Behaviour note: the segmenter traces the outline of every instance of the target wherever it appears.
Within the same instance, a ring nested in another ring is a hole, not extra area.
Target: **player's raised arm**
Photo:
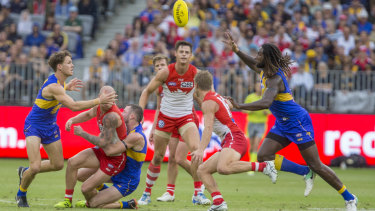
[[[71,125],[79,123],[85,122],[95,117],[96,117],[96,111],[97,107],[95,105],[95,107],[81,113],[76,116],[69,119],[66,123],[65,127],[67,131],[70,131],[71,127]]]
[[[117,142],[115,141],[119,141],[117,134],[116,129],[120,124],[121,126],[121,119],[119,115],[113,112],[110,112],[105,115],[103,119],[103,128],[99,136],[95,136],[90,134],[85,131],[79,126],[75,126],[74,129],[74,134],[82,137],[91,143],[103,149],[110,144],[113,144]]]
[[[144,109],[145,109],[148,99],[149,95],[153,93],[156,89],[164,83],[168,77],[169,73],[169,71],[167,67],[159,71],[158,72],[156,75],[150,82],[144,90],[143,90],[139,100],[139,106],[143,107],[141,108]]]
[[[58,84],[51,84],[46,91],[46,95],[54,98],[60,102],[62,104],[70,109],[70,110],[75,111],[85,110],[86,109],[91,108],[101,103],[105,104],[108,103],[113,103],[116,99],[116,93],[114,92],[103,94],[98,98],[92,100],[84,101],[75,101],[68,95],[66,93],[63,87]]]
[[[276,75],[270,78],[266,81],[266,89],[261,100],[256,101],[252,103],[244,104],[239,104],[235,102],[232,98],[228,98],[231,102],[233,106],[237,109],[245,110],[249,110],[253,111],[267,109],[270,107],[276,96],[279,92],[279,88],[280,84],[282,81],[281,77],[280,77]]]
[[[253,70],[258,73],[262,72],[261,71],[256,65],[256,62],[254,58],[244,53],[239,49],[237,44],[235,42],[230,32],[226,30],[225,34],[225,38],[226,38],[223,42],[231,47],[233,52],[237,54],[243,62]]]

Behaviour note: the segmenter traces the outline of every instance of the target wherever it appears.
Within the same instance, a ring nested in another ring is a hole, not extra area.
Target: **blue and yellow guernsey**
[[[121,183],[125,183],[128,185],[129,189],[136,188],[138,185],[140,180],[141,170],[144,161],[145,161],[147,150],[147,139],[144,133],[143,134],[143,129],[141,124],[139,124],[136,128],[129,132],[129,134],[134,132],[138,133],[142,135],[144,139],[144,146],[142,150],[138,151],[131,149],[126,149],[127,159],[124,170],[119,173],[119,174],[112,177],[112,181],[117,184]]]
[[[61,106],[61,103],[55,99],[47,99],[42,96],[42,92],[44,88],[51,84],[55,83],[60,84],[60,83],[56,77],[53,73],[44,83],[40,89],[33,106],[25,121],[29,123],[34,125],[35,127],[40,126],[48,126],[54,124],[56,121],[57,114]],[[61,85],[65,88],[65,83]]]
[[[269,109],[276,118],[276,122],[280,128],[278,129],[284,130],[282,129],[288,130],[297,124],[299,124],[298,121],[292,121],[302,118],[309,113],[302,107],[295,102],[292,95],[284,72],[280,68],[276,74],[282,78],[285,89],[282,93],[278,93],[275,98]],[[262,95],[266,89],[266,83],[267,79],[264,75],[263,70],[260,75],[261,79]]]

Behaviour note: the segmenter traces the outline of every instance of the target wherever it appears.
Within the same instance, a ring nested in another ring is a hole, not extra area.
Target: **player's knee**
[[[77,168],[78,164],[79,163],[75,161],[77,160],[73,157],[74,158],[69,158],[67,162],[67,168]]]
[[[81,192],[84,194],[88,193],[92,190],[91,189],[88,185],[83,184],[81,187]],[[91,202],[90,201],[90,206],[92,206]]]
[[[90,200],[89,202],[90,208],[102,208],[103,206],[102,205],[97,203],[98,202],[94,200]]]
[[[32,175],[38,174],[40,172],[41,166],[42,165],[30,165],[29,170]]]
[[[311,167],[309,168],[315,172],[319,173],[319,172],[323,171],[324,167],[323,163],[319,162],[311,162],[307,164],[309,165],[307,166]]]
[[[54,170],[59,171],[57,170],[62,170],[64,167],[64,162],[62,161],[63,162],[58,162],[53,164],[53,166]]]
[[[198,177],[201,178],[203,174],[204,176],[205,173],[205,169],[204,165],[200,165],[197,170]]]
[[[163,159],[163,156],[162,156],[155,154],[154,153],[153,161],[154,165],[160,165]]]

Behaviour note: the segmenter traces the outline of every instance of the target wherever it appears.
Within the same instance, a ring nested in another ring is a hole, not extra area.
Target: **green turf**
[[[260,173],[256,173],[255,176],[248,176],[246,173],[226,176],[215,174],[215,178],[222,194],[227,203],[230,210],[340,210],[344,208],[344,201],[340,195],[320,178],[317,177],[314,188],[310,196],[306,198],[303,196],[304,188],[304,183],[301,177],[287,173],[281,172],[275,185],[270,182],[269,178]],[[63,171],[39,174],[29,188],[28,195],[28,200],[32,210],[54,210],[53,205],[63,199],[65,191],[65,167]],[[166,166],[164,163],[159,179],[153,189],[152,202],[149,206],[140,207],[140,210],[206,210],[210,207],[193,206],[191,200],[193,189],[193,183],[190,177],[180,168],[179,174],[176,185],[176,198],[175,202],[156,202],[156,198],[165,193],[166,183]],[[352,193],[356,194],[359,199],[359,204],[358,208],[361,210],[375,210],[375,169],[348,169],[346,170],[334,169],[340,178]],[[18,178],[16,170],[18,166],[23,165],[27,166],[28,161],[24,159],[0,159],[1,174],[0,203],[0,210],[21,210],[15,205],[14,197],[18,189]],[[138,189],[126,199],[135,198],[139,199],[144,189],[146,172],[149,163],[145,163],[143,166],[140,185]],[[80,192],[80,183],[75,189],[74,197],[74,201],[84,198]],[[206,191],[206,195],[210,198],[208,193]]]

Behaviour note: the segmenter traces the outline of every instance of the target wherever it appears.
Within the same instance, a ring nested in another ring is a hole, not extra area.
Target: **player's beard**
[[[264,60],[256,64],[256,67],[259,68],[263,69],[265,66],[265,64]]]

